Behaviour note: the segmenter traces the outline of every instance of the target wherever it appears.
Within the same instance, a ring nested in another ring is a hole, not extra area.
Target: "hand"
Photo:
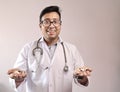
[[[8,72],[7,72],[10,78],[17,80],[15,81],[20,81],[24,80],[24,79],[26,76],[27,75],[26,72],[21,70],[17,68],[12,69],[8,70]]]
[[[90,75],[92,71],[92,69],[85,66],[75,69],[74,73],[74,77],[83,76],[90,76]]]
[[[74,74],[73,73],[74,78],[76,78],[78,82],[79,83],[85,86],[88,86],[89,82],[88,78],[86,77],[89,76],[90,76],[90,74],[92,71],[93,70],[85,66],[83,67],[82,67],[75,69]]]

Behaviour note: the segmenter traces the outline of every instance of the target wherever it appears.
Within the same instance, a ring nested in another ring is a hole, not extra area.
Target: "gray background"
[[[120,82],[119,78],[120,74],[119,69],[120,71],[120,62],[119,64],[120,58],[120,23],[120,0],[0,0],[0,92],[13,92],[12,88],[11,88],[9,83],[8,80],[7,70],[13,67],[13,65],[17,57],[19,52],[23,46],[25,44],[31,41],[38,39],[41,35],[40,30],[38,24],[39,15],[41,10],[45,7],[51,5],[58,5],[61,7],[62,13],[62,30],[61,35],[64,40],[69,42],[75,44],[79,50],[84,60],[86,65],[91,67],[93,70],[90,80],[90,85],[87,87],[79,87],[75,85],[73,87],[73,91],[76,92],[119,92],[120,88]]]

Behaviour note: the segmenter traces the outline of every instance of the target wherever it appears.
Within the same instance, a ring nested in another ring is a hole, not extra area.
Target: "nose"
[[[50,27],[54,27],[56,26],[52,23],[54,22],[50,22],[49,28]]]

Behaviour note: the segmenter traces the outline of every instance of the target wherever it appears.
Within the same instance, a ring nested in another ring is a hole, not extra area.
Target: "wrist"
[[[24,78],[20,79],[15,79],[16,89],[24,80]]]
[[[15,82],[19,83],[24,81],[24,78],[18,78],[20,79],[15,79]]]
[[[89,82],[88,78],[86,77],[88,76],[79,76],[77,79],[77,81],[81,84],[85,86],[88,86]]]
[[[78,76],[77,79],[80,80],[84,78],[84,76]]]

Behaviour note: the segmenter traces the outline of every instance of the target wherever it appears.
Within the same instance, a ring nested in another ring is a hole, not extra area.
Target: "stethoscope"
[[[41,57],[43,54],[43,50],[39,45],[39,41],[40,43],[41,37],[37,42],[36,46],[32,51],[33,56],[35,57],[36,53],[35,55],[36,51],[40,53]],[[63,70],[64,72],[68,72],[69,68],[67,64],[67,61],[65,49],[63,42],[61,42],[61,44],[63,48],[64,55],[65,63]],[[39,68],[40,63],[39,65],[39,62],[37,62]],[[48,67],[44,68],[47,69],[48,69]]]

